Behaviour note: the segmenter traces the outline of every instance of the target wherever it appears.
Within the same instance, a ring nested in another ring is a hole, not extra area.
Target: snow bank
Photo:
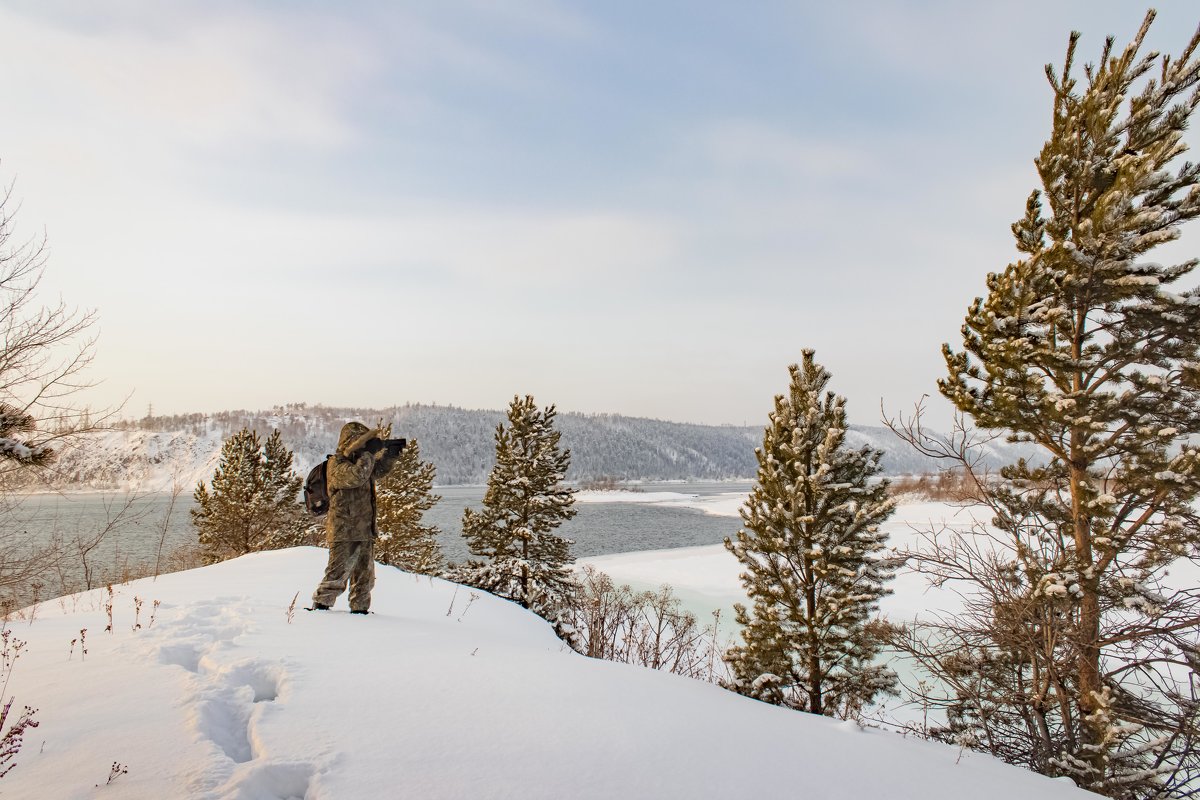
[[[372,798],[699,798],[704,797],[947,798],[1048,800],[1092,795],[980,755],[768,706],[695,681],[625,665],[588,659],[565,650],[545,623],[512,604],[450,584],[380,567],[372,617],[298,610],[290,622],[286,608],[296,593],[302,605],[325,565],[323,550],[301,548],[244,557],[224,564],[119,586],[112,600],[114,632],[105,634],[107,596],[101,591],[42,604],[33,620],[14,623],[13,632],[30,643],[16,664],[9,690],[19,704],[36,706],[39,722],[0,788],[10,797],[93,798],[100,784],[105,798]],[[129,768],[109,786],[104,785],[113,761]],[[140,629],[135,630],[134,597],[141,598]],[[87,659],[77,643],[86,628]]]
[[[619,490],[617,491],[581,491],[576,494],[576,502],[589,504],[598,503],[632,503],[660,505],[670,507],[689,508],[720,516],[739,517],[738,509],[745,503],[747,492],[730,492],[704,496],[693,494],[674,492],[640,492]]]
[[[687,501],[696,499],[699,495],[674,492],[646,492],[626,490],[584,490],[576,493],[575,498],[577,503],[642,503],[647,504],[674,501]]]

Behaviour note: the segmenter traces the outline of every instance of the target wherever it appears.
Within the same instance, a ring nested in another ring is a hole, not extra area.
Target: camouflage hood
[[[360,422],[353,421],[345,424],[341,430],[338,441],[337,452],[343,455],[347,455],[363,446],[376,432]]]

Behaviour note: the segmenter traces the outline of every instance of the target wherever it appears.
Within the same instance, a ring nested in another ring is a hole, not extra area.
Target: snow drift
[[[9,797],[206,798],[601,798],[802,797],[811,798],[1082,798],[1094,795],[978,754],[765,705],[703,683],[626,665],[588,659],[567,650],[544,622],[511,603],[449,583],[380,566],[372,616],[358,617],[340,611],[287,613],[294,595],[304,605],[324,566],[324,550],[301,548],[258,554],[208,567],[44,603],[9,626],[28,646],[16,663],[8,689],[19,705],[37,706],[40,727],[32,731],[0,789]],[[129,768],[106,786],[112,763]]]

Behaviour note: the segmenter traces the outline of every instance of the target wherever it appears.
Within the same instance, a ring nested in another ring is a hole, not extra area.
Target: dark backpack
[[[331,456],[327,456],[325,460],[319,463],[310,470],[303,487],[304,499],[307,510],[314,515],[322,515],[328,512],[330,499],[327,483],[327,469],[328,461]]]

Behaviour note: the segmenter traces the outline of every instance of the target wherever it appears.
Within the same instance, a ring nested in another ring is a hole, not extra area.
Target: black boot
[[[350,612],[351,614],[355,614],[366,615],[370,613],[368,610],[351,610]]]
[[[330,610],[330,606],[325,604],[319,603],[314,602],[312,606],[306,610],[322,611],[326,610]]]

